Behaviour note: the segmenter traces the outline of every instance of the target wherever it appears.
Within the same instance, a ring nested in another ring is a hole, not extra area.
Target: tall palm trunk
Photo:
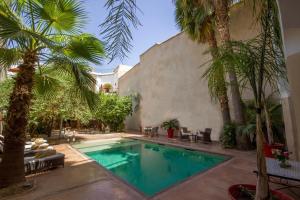
[[[274,137],[272,127],[272,123],[270,114],[268,108],[267,101],[264,94],[262,96],[263,100],[263,104],[265,117],[267,132],[268,138],[268,144],[270,144],[270,145],[274,143]]]
[[[221,83],[223,88],[219,89],[223,92],[218,96],[218,100],[220,104],[222,114],[223,124],[224,125],[230,123],[231,121],[229,106],[228,102],[227,89],[224,77],[222,76],[220,81]],[[217,58],[218,54],[218,47],[216,38],[215,33],[213,29],[212,29],[209,31],[210,33],[208,37],[208,41],[209,45],[212,50],[212,56],[214,59]]]
[[[265,200],[269,199],[269,190],[268,177],[266,171],[266,162],[263,151],[264,137],[262,129],[261,111],[260,108],[258,113],[257,111],[256,118],[256,132],[257,152],[257,164],[258,178],[256,188],[256,195],[255,199],[258,200]]]
[[[256,189],[256,193],[255,200],[264,200],[269,199],[270,195],[268,180],[266,164],[266,160],[263,151],[263,146],[265,142],[264,137],[262,130],[261,119],[261,114],[263,98],[263,86],[264,74],[265,60],[266,48],[268,41],[269,33],[269,29],[271,13],[271,7],[270,0],[267,0],[267,7],[266,9],[267,13],[263,19],[263,40],[261,48],[260,65],[258,76],[256,104],[257,110],[257,120],[256,124],[257,128],[256,138],[257,142],[257,163],[258,177]]]
[[[216,17],[216,22],[218,31],[220,35],[221,42],[224,44],[229,41],[230,41],[229,22],[229,14],[228,16],[229,9],[228,0],[214,0],[214,4]],[[234,119],[237,124],[243,124],[245,123],[245,119],[242,102],[237,79],[236,74],[234,70],[231,70],[228,74],[230,82],[231,94],[233,106],[234,114]]]
[[[11,184],[17,183],[21,182],[25,180],[24,169],[24,153],[25,133],[28,120],[29,106],[31,101],[32,93],[34,70],[34,64],[36,61],[36,56],[34,52],[29,52],[25,54],[23,60],[23,64],[20,65],[13,91],[10,97],[10,103],[7,114],[6,122],[7,122],[3,132],[4,138],[4,151],[2,161],[0,164],[0,187],[5,187]]]

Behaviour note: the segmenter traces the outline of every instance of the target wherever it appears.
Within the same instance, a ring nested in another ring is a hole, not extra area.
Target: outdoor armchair
[[[191,133],[192,132],[188,130],[187,127],[181,127],[180,130],[180,139],[189,139],[189,137]]]
[[[197,135],[197,139],[201,139],[203,142],[204,143],[210,143],[212,142],[211,138],[211,134],[212,130],[211,128],[206,128],[205,131],[201,131],[199,132],[201,136]]]

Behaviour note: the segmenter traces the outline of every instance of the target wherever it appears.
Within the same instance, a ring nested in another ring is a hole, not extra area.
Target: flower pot
[[[284,145],[285,144],[274,144],[270,145],[268,144],[264,144],[264,153],[265,157],[274,158],[272,150],[275,149],[283,149]]]
[[[254,191],[256,190],[256,186],[255,185],[245,184],[236,184],[238,185],[233,185],[229,187],[228,192],[229,196],[231,200],[238,200],[242,198],[241,196],[241,187],[242,187],[250,191]],[[295,200],[295,199],[277,190],[271,190],[272,195],[273,195],[279,199],[277,200]],[[245,198],[243,198],[243,199],[247,199]],[[250,200],[250,198],[248,199]]]
[[[174,129],[170,128],[167,130],[168,138],[173,138],[174,136]]]

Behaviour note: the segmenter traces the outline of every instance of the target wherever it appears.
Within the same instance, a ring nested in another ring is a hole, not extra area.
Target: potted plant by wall
[[[176,119],[172,119],[167,121],[166,121],[162,123],[161,127],[165,129],[166,131],[167,129],[167,134],[168,138],[173,138],[174,136],[174,130],[179,128],[179,121]]]

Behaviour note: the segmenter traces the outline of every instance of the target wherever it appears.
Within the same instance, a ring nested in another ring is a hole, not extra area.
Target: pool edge
[[[122,183],[128,187],[136,192],[144,198],[150,200],[156,198],[156,197],[173,189],[192,180],[199,176],[204,175],[210,171],[228,163],[228,162],[234,158],[234,156],[232,155],[217,152],[209,151],[192,147],[188,147],[181,144],[167,143],[169,142],[161,141],[158,142],[140,137],[128,136],[126,137],[122,136],[124,137],[120,137],[120,139],[128,139],[144,141],[151,143],[165,145],[173,147],[175,147],[187,150],[191,150],[200,152],[204,152],[209,154],[213,154],[222,156],[226,159],[223,161],[212,167],[197,173],[168,187],[168,188],[162,190],[150,196],[147,195],[134,186],[130,184],[130,183],[114,174],[99,163],[94,160],[88,156],[71,145],[69,145],[70,147],[82,156],[94,163],[106,172],[106,174],[114,180],[120,181]],[[107,139],[102,139],[105,140]]]

